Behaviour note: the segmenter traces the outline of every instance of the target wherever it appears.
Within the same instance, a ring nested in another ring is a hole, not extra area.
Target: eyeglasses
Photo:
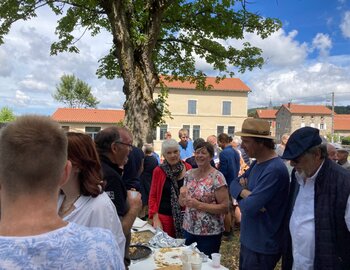
[[[120,144],[125,145],[132,149],[133,145],[131,144],[126,143],[118,141],[116,141],[114,142]]]

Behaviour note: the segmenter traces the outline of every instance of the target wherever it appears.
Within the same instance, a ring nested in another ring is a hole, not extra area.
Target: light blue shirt
[[[68,223],[68,225],[53,231],[39,235],[18,237],[14,237],[0,236],[0,269],[9,269],[13,270],[22,269],[35,269],[39,270],[54,269],[102,269],[125,269],[123,262],[118,250],[115,238],[110,231],[99,228],[89,228],[72,223]]]

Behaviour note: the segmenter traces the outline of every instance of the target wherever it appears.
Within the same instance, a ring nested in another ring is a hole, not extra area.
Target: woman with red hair
[[[72,164],[72,171],[68,181],[62,188],[62,192],[59,198],[58,207],[59,214],[64,220],[89,227],[100,227],[108,229],[115,235],[122,257],[124,257],[125,239],[119,218],[114,205],[107,194],[103,190],[104,184],[102,180],[101,167],[100,161],[93,141],[90,136],[81,133],[67,132],[68,142],[68,158]]]

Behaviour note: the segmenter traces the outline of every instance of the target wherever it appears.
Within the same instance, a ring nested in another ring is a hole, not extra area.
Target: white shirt
[[[125,250],[125,242],[126,242],[122,227],[115,207],[111,200],[105,192],[94,198],[90,196],[80,196],[78,200],[74,204],[75,209],[69,214],[63,218],[66,221],[72,222],[89,227],[98,227],[107,229],[111,231],[115,237],[116,240],[119,247],[122,258],[124,258]],[[58,202],[58,210],[61,206],[65,195],[60,194]]]
[[[304,181],[302,177],[296,171],[296,179],[300,186],[299,192],[296,199],[289,225],[292,241],[293,265],[293,270],[314,270],[315,242],[315,230],[314,207],[314,191],[315,180],[323,164],[323,162],[314,175]],[[347,202],[345,214],[345,219],[349,232],[350,230],[350,195]]]

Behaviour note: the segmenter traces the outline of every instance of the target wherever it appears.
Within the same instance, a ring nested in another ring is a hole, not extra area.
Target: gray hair
[[[324,158],[328,157],[327,147],[327,143],[322,143],[320,144],[315,146],[307,150],[307,151],[305,152],[315,154],[319,148],[320,151],[321,159],[326,159]]]
[[[167,139],[169,140],[164,140],[162,144],[161,151],[162,155],[163,155],[167,152],[169,148],[173,148],[177,147],[180,151],[180,147],[177,141],[173,139]]]
[[[234,136],[232,139],[232,143],[233,142],[239,145],[243,142],[242,141],[238,136]]]

